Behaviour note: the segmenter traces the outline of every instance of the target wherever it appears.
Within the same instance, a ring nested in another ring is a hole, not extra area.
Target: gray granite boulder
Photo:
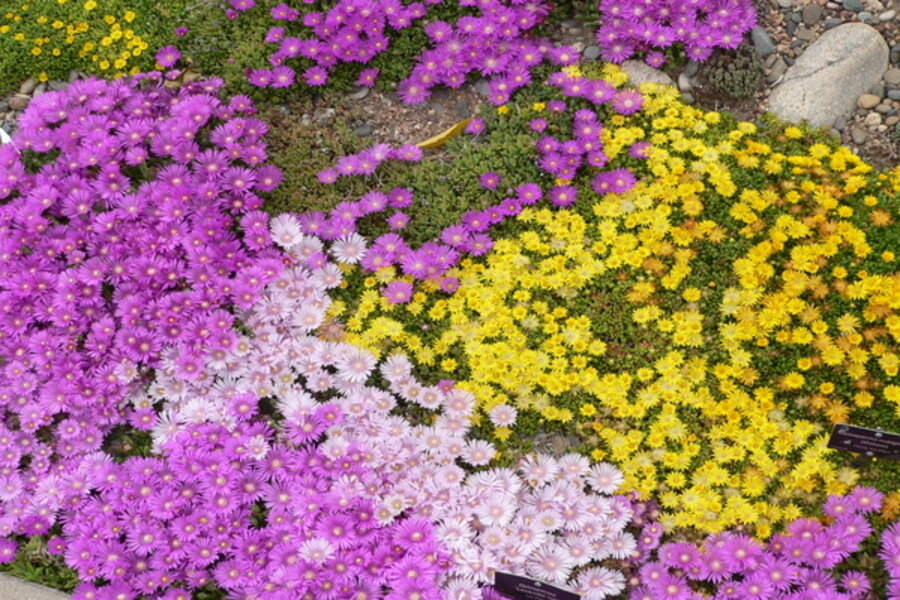
[[[630,84],[636,86],[649,82],[664,85],[674,86],[675,82],[665,73],[648,65],[642,61],[636,60],[626,60],[620,66],[623,71],[628,75]]]
[[[805,51],[787,71],[781,83],[772,91],[769,101],[769,110],[782,119],[796,122],[805,121],[813,127],[830,126],[838,117],[854,110],[858,98],[879,82],[888,66],[889,48],[882,36],[871,26],[860,23],[847,23],[825,32]]]

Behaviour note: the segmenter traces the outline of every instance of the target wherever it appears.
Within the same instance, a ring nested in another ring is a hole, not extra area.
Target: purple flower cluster
[[[384,162],[388,160],[395,160],[413,162],[421,160],[424,154],[421,147],[411,144],[404,145],[394,148],[387,144],[379,143],[359,153],[344,156],[338,159],[334,167],[324,169],[317,174],[318,180],[325,184],[333,184],[341,177],[357,175],[371,175]]]
[[[578,51],[568,47],[555,47],[547,41],[530,37],[529,32],[543,21],[550,10],[550,3],[542,1],[525,2],[497,0],[459,0],[460,6],[477,6],[479,15],[462,17],[454,25],[443,21],[433,21],[424,29],[434,47],[422,53],[408,78],[399,84],[398,93],[407,104],[417,104],[426,101],[435,85],[444,85],[454,88],[460,87],[471,73],[476,72],[489,79],[490,99],[496,106],[506,103],[513,92],[531,82],[531,69],[548,58],[557,65],[572,65],[579,61]]]
[[[68,475],[81,456],[99,450],[106,434],[122,423],[146,430],[155,420],[152,406],[128,408],[121,401],[143,370],[156,366],[167,349],[185,377],[197,372],[203,362],[233,347],[231,306],[249,306],[283,267],[283,257],[270,243],[267,220],[256,192],[272,190],[281,180],[278,169],[265,165],[265,124],[249,116],[255,111],[247,97],[219,100],[220,81],[195,82],[178,89],[163,86],[159,74],[112,82],[87,80],[35,98],[22,116],[13,141],[0,149],[0,415],[0,535],[44,533],[52,523],[66,493],[81,494],[84,483]]]
[[[881,548],[878,556],[882,559],[889,576],[888,591],[889,598],[900,598],[900,522],[895,522],[883,531],[881,538]]]
[[[544,0],[525,2],[518,0],[457,0],[459,7],[476,7],[477,14],[460,18],[454,23],[434,20],[425,26],[425,32],[433,46],[418,57],[409,76],[398,85],[398,94],[407,104],[417,104],[426,100],[435,86],[444,85],[455,88],[464,84],[470,74],[477,73],[489,79],[491,101],[498,105],[507,102],[512,93],[531,82],[531,68],[547,59],[559,65],[577,64],[579,53],[570,47],[555,47],[548,41],[531,37],[531,31],[545,20],[553,4]],[[297,77],[296,70],[285,63],[289,60],[304,59],[313,63],[300,74],[307,85],[320,86],[328,82],[331,72],[338,64],[351,62],[366,64],[389,47],[391,30],[402,30],[426,16],[428,5],[437,4],[442,0],[428,0],[406,4],[398,0],[339,0],[326,12],[305,13],[281,3],[270,11],[274,20],[288,23],[300,21],[307,31],[297,36],[288,35],[288,26],[274,26],[266,33],[265,43],[278,45],[269,58],[271,68],[251,69],[246,73],[250,82],[259,87],[284,87],[292,85]],[[373,85],[378,75],[377,69],[367,68],[360,73],[357,84],[367,86]],[[251,0],[232,0],[232,9],[244,11],[252,6]],[[241,9],[235,8],[235,2],[241,3]]]
[[[823,507],[828,521],[809,518],[798,519],[787,525],[785,533],[773,536],[765,545],[746,535],[728,532],[710,535],[700,547],[691,543],[671,542],[659,545],[662,528],[656,523],[647,523],[637,541],[642,565],[630,598],[637,600],[686,600],[696,598],[691,582],[702,582],[716,586],[715,600],[805,600],[811,598],[826,600],[854,600],[867,597],[870,587],[869,579],[861,572],[841,570],[840,577],[834,572],[849,555],[857,551],[873,529],[864,515],[878,511],[883,496],[873,488],[857,487],[848,496],[830,496]],[[881,554],[892,577],[892,599],[900,593],[900,526],[894,524],[883,533]]]
[[[756,15],[752,2],[736,0],[602,0],[600,4],[601,26],[596,33],[603,59],[619,64],[637,53],[649,52],[652,48],[667,48],[677,43],[683,44],[689,58],[699,61],[707,60],[715,47],[736,48],[742,41],[745,33],[756,25]],[[664,60],[660,52],[651,52],[647,57],[648,63],[657,68]]]
[[[283,271],[240,316],[248,329],[222,357],[206,362],[198,376],[187,378],[166,358],[148,389],[134,392],[128,400],[136,406],[161,403],[163,407],[151,430],[158,458],[131,458],[118,465],[99,452],[88,455],[66,473],[53,476],[36,493],[36,502],[64,507],[63,536],[49,541],[52,552],[62,554],[83,580],[74,599],[172,600],[212,582],[236,597],[266,600],[307,599],[479,599],[494,570],[504,569],[577,585],[593,600],[621,591],[625,577],[610,568],[581,568],[609,557],[624,559],[632,555],[637,542],[623,530],[634,514],[630,499],[613,495],[623,475],[609,464],[591,466],[583,456],[530,456],[515,469],[493,469],[470,475],[456,462],[485,467],[496,453],[490,443],[467,439],[476,402],[470,393],[447,386],[423,386],[411,376],[412,365],[402,354],[389,357],[378,369],[388,389],[368,385],[379,361],[364,349],[315,336],[331,303],[326,291],[341,284],[341,270],[329,263],[313,271],[300,266]],[[427,425],[415,425],[392,413],[399,399],[434,412]],[[275,410],[260,410],[259,397],[271,397]]]
[[[285,28],[280,26],[271,28],[265,38],[266,43],[277,44],[279,48],[269,56],[270,69],[255,69],[248,72],[250,83],[260,87],[283,87],[293,84],[296,71],[284,63],[288,60],[302,57],[315,63],[301,74],[307,85],[320,86],[326,84],[331,70],[340,63],[354,62],[365,64],[389,47],[389,31],[405,29],[426,15],[426,4],[435,4],[441,0],[428,0],[406,4],[398,0],[383,0],[376,2],[365,0],[339,0],[326,12],[309,12],[302,16],[302,24],[313,34],[296,37],[286,35]],[[301,12],[285,4],[280,4],[271,10],[271,16],[275,21],[294,22],[301,18]],[[378,74],[366,69],[360,76],[360,84],[371,85]]]
[[[608,157],[603,151],[602,137],[604,128],[594,110],[582,109],[575,112],[572,127],[573,139],[562,141],[552,136],[541,137],[536,143],[540,168],[563,182],[572,181],[581,167],[586,166],[601,169],[608,163]],[[597,105],[609,103],[617,114],[628,115],[639,111],[643,105],[643,97],[637,90],[627,89],[617,90],[603,80],[594,80],[564,72],[559,72],[550,77],[549,83],[558,86],[564,96],[584,98]],[[636,184],[636,178],[628,169],[619,168],[597,173],[591,183],[592,189],[599,194],[626,192]],[[548,195],[554,205],[564,207],[574,204],[577,198],[577,190],[573,186],[563,183],[551,189]],[[542,132],[546,127],[546,121],[537,118],[530,123],[531,130]],[[635,152],[642,153],[646,148],[640,147]]]

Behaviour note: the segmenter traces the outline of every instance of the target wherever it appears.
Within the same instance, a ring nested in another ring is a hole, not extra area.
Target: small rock
[[[892,20],[896,16],[897,12],[894,10],[889,10],[880,14],[878,18],[882,22],[888,22]]]
[[[868,0],[867,4],[869,9],[876,12],[884,10],[884,4],[879,0]]]
[[[571,19],[568,19],[561,22],[561,27],[565,29],[572,29],[576,27],[577,26],[577,22],[576,21]]]
[[[682,94],[683,101],[687,104],[693,104],[695,101],[694,95],[689,91],[683,91]]]
[[[885,119],[885,125],[889,126],[889,127],[893,126],[899,122],[900,122],[900,116],[894,115],[890,116]]]
[[[836,119],[833,125],[833,128],[839,131],[843,131],[847,125],[847,121],[845,117],[841,116]]]
[[[47,87],[46,83],[40,83],[34,90],[32,94],[32,97],[36,97],[42,94],[46,91]]]
[[[596,60],[600,55],[600,50],[599,46],[594,45],[590,45],[585,48],[582,54],[583,57],[588,60]]]
[[[829,133],[834,137],[840,139],[841,136],[840,131],[833,127],[829,129]]]
[[[887,102],[883,102],[874,108],[879,114],[885,114],[889,113],[895,109]]]
[[[326,122],[330,120],[335,116],[336,112],[334,108],[330,107],[320,111],[317,111],[314,118],[317,123],[321,124]]]
[[[875,130],[880,133],[887,131],[888,127],[885,125],[883,124],[876,127]]]
[[[370,136],[372,133],[372,127],[367,123],[363,123],[355,128],[354,132],[357,137],[364,138]]]
[[[879,99],[883,99],[885,96],[885,87],[883,83],[879,81],[874,84],[869,90],[868,93],[879,97]]]
[[[764,66],[766,69],[770,69],[775,62],[779,59],[779,55],[777,54],[774,54],[767,56],[764,62]]]
[[[801,14],[797,13],[792,13],[789,17],[790,21],[791,21],[798,24],[801,22]]]
[[[882,116],[875,112],[873,112],[868,114],[864,120],[864,124],[870,129],[882,124],[883,120]]]
[[[291,111],[289,107],[284,105],[280,105],[279,104],[278,109],[281,114],[285,116],[289,116],[291,113]]]
[[[880,98],[876,95],[872,94],[863,94],[858,98],[857,102],[857,106],[864,109],[870,109],[875,107],[880,102]]]
[[[896,101],[900,101],[900,89],[896,89],[894,90],[890,90],[887,92],[887,96],[891,99]]]
[[[55,91],[62,91],[68,87],[68,83],[60,81],[50,81],[48,85],[50,90]]]
[[[864,143],[868,139],[869,135],[864,129],[855,126],[850,130],[851,138],[855,144],[860,145]]]
[[[775,52],[775,47],[771,39],[765,29],[761,27],[756,27],[751,30],[751,38],[758,55],[764,57],[765,57]]]
[[[894,85],[900,85],[900,68],[890,68],[884,73],[883,79],[887,84]]]
[[[485,79],[480,79],[476,82],[475,87],[479,94],[486,97],[490,95],[490,91],[489,82]]]
[[[865,7],[860,0],[841,0],[842,5],[845,9],[850,11],[859,12],[863,11]]]
[[[361,100],[366,98],[370,91],[370,88],[365,86],[355,86],[355,89],[347,96],[351,99],[356,100]]]
[[[796,37],[801,40],[808,41],[814,39],[816,35],[815,32],[810,29],[804,28],[806,27],[801,27],[796,33]]]
[[[772,66],[769,73],[766,78],[769,83],[774,83],[779,80],[782,76],[787,71],[788,65],[783,59],[779,57]]]
[[[870,12],[866,11],[862,11],[858,13],[858,16],[859,20],[867,23],[872,20],[873,16],[874,15]]]
[[[794,36],[795,33],[797,29],[797,23],[791,22],[790,22],[786,25],[785,30],[788,36]]]
[[[792,5],[792,0],[776,0],[778,6],[782,8],[790,8]]]
[[[819,22],[825,9],[821,5],[813,3],[805,5],[802,11],[802,22],[808,27],[812,27]]]
[[[464,119],[471,117],[472,115],[469,105],[465,102],[460,102],[456,104],[455,109],[456,113],[459,118]]]
[[[900,65],[900,42],[891,47],[890,52],[890,60],[891,64]]]
[[[790,66],[791,66],[796,62],[794,57],[786,56],[784,59],[786,63]]]
[[[642,61],[638,60],[626,60],[619,66],[629,77],[629,85],[638,86],[643,83],[650,82],[662,85],[670,85],[674,86],[675,82],[664,72],[653,68]]]
[[[68,83],[72,83],[79,79],[79,75],[77,71],[73,70],[71,70],[68,75]]]
[[[19,93],[25,95],[30,95],[34,91],[38,84],[37,80],[34,78],[30,78],[23,82],[20,88]]]
[[[692,60],[687,63],[684,73],[689,77],[694,77],[699,71],[701,64],[700,62]]]
[[[690,92],[693,88],[690,79],[685,73],[681,73],[678,77],[677,84],[680,91],[685,92]]]
[[[827,29],[831,29],[840,25],[844,22],[841,19],[832,17],[830,17],[825,20],[823,25]]]
[[[9,106],[12,110],[17,111],[22,111],[26,109],[30,101],[29,96],[22,94],[15,94],[9,101]]]

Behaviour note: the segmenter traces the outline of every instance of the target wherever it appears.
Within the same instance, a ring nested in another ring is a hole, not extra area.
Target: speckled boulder
[[[813,127],[829,126],[839,117],[855,109],[857,98],[879,82],[888,67],[889,47],[878,31],[868,25],[860,23],[848,23],[827,31],[807,49],[787,71],[782,82],[772,91],[769,101],[769,110],[782,119],[796,122],[805,121]]]

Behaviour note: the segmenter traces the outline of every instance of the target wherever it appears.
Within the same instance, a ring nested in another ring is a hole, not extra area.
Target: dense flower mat
[[[796,127],[743,123],[681,104],[673,88],[625,88],[626,76],[612,65],[580,70],[565,50],[519,45],[565,67],[541,84],[489,62],[458,63],[460,79],[471,70],[494,75],[496,109],[470,121],[449,151],[462,162],[477,156],[459,202],[429,207],[440,191],[387,184],[394,173],[430,163],[420,147],[377,145],[316,174],[326,186],[363,176],[373,189],[328,211],[270,216],[260,209],[282,178],[266,151],[267,127],[246,95],[227,97],[218,78],[183,84],[175,71],[105,82],[89,80],[34,98],[11,143],[0,148],[0,564],[16,560],[20,546],[38,547],[75,572],[78,600],[495,598],[489,586],[495,569],[526,574],[576,590],[587,598],[855,599],[900,597],[900,477],[892,464],[858,462],[824,448],[830,424],[842,422],[899,430],[900,279],[895,268],[900,170],[878,174],[852,154]],[[279,60],[315,50],[304,77],[315,86],[346,56],[331,45],[369,9],[373,29],[358,47],[425,16],[426,6],[338,2],[330,13],[302,10],[303,25],[314,30],[292,56],[286,31],[270,30],[268,42],[282,44],[272,70],[250,78],[276,76]],[[516,44],[545,4],[482,2],[470,19],[426,28],[435,50],[422,56],[403,92],[408,102],[445,79],[421,79],[460,40],[489,47],[505,20],[517,21]],[[679,15],[638,13],[628,3],[604,2],[603,10],[622,15],[616,58],[673,42],[650,36],[678,26]],[[695,4],[710,22],[694,52],[730,43],[751,21],[737,6],[725,14]],[[178,63],[181,52],[170,46],[155,55],[165,69]],[[278,4],[270,17],[291,24],[302,12]],[[576,441],[561,452],[541,443],[549,434]],[[628,26],[639,19],[665,21],[652,31]],[[255,2],[236,0],[230,10],[250,13]]]

